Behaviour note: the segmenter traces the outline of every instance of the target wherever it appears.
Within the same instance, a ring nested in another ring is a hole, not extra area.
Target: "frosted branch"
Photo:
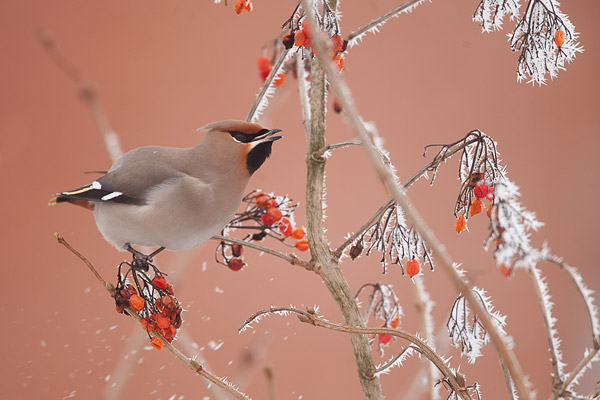
[[[381,335],[381,334],[394,336],[410,342],[426,357],[432,362],[449,381],[453,391],[457,393],[462,399],[470,399],[471,397],[465,388],[464,383],[464,377],[458,377],[457,373],[451,369],[443,359],[423,340],[402,330],[386,328],[368,328],[342,325],[330,322],[316,315],[312,310],[308,311],[304,311],[293,307],[270,307],[270,308],[258,311],[248,318],[239,329],[239,331],[245,330],[247,326],[265,315],[286,315],[290,313],[295,313],[300,321],[315,326],[346,333],[366,335]],[[375,376],[376,370],[372,370],[369,375]],[[463,382],[459,383],[461,379]]]
[[[398,17],[404,12],[412,12],[412,10],[425,0],[409,0],[404,3],[394,8],[377,18],[362,26],[349,34],[347,39],[349,46],[352,47],[362,41],[365,34],[369,33],[375,33],[379,32],[379,28],[383,26],[389,19]]]

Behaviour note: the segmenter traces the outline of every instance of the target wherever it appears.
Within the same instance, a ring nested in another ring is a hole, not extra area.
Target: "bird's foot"
[[[142,253],[135,249],[128,243],[125,245],[125,249],[131,253],[133,257],[131,265],[133,268],[145,271],[148,271],[150,266],[154,267],[152,263],[153,261],[153,257],[162,251],[165,247],[161,247],[148,255]]]

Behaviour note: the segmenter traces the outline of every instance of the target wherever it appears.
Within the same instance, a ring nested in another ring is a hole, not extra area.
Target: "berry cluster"
[[[182,308],[178,300],[174,295],[173,287],[167,281],[164,274],[151,264],[147,264],[154,269],[154,276],[151,280],[147,273],[149,269],[135,268],[128,263],[123,263],[119,266],[118,281],[114,295],[117,312],[127,314],[127,307],[139,313],[142,326],[149,336],[153,332],[158,332],[167,342],[172,342],[176,335],[177,329],[181,327],[182,321],[181,316]],[[153,347],[159,350],[163,347],[164,343],[159,337],[153,336],[150,341]],[[130,267],[125,274],[121,274],[121,269],[124,264]],[[131,275],[135,285],[127,282],[127,277]]]
[[[488,218],[490,217],[492,210],[494,197],[493,192],[494,188],[484,183],[476,184],[483,179],[483,173],[477,172],[472,175],[469,181],[472,189],[472,193],[475,198],[471,203],[468,209],[471,217],[482,212],[484,204],[483,200],[487,199],[490,203],[486,211]],[[466,219],[464,214],[460,214],[457,218],[454,226],[457,233],[459,233],[465,230],[467,227]]]
[[[295,227],[293,216],[294,211],[297,206],[286,196],[276,196],[255,190],[244,197],[242,202],[246,204],[245,211],[236,215],[232,221],[226,226],[222,233],[224,235],[231,230],[243,229],[251,232],[246,235],[243,241],[260,241],[269,236],[290,247],[295,247],[302,252],[309,249],[308,241],[304,229]],[[218,262],[227,266],[234,271],[238,271],[246,265],[243,259],[243,246],[238,244],[228,244],[222,241],[217,248],[216,258]]]

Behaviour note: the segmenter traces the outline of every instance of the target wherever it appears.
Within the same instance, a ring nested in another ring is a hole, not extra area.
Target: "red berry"
[[[478,185],[480,186],[475,187],[473,191],[476,198],[478,199],[485,198],[491,191],[488,185],[484,184]]]
[[[234,259],[229,260],[227,266],[233,271],[238,271],[242,269],[245,265],[245,264],[241,259],[237,258],[232,258]]]
[[[272,207],[268,209],[267,209],[266,213],[273,222],[276,222],[282,219],[282,212],[278,208]]]
[[[164,276],[155,276],[152,281],[154,285],[162,289],[166,289],[167,286],[167,282]]]
[[[392,339],[392,335],[388,334],[379,334],[379,342],[384,345],[388,343]]]
[[[262,223],[268,226],[272,225],[275,221],[272,220],[270,216],[266,214],[262,214],[260,220],[261,218]]]
[[[288,236],[292,235],[293,229],[291,222],[288,218],[282,218],[279,222],[279,229],[282,235],[287,237]]]

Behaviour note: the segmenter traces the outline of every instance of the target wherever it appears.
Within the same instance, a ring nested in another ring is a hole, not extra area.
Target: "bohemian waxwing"
[[[74,190],[58,193],[48,204],[67,202],[93,209],[96,224],[105,239],[121,251],[130,251],[134,257],[151,261],[151,257],[164,249],[173,250],[189,249],[200,245],[222,229],[233,217],[241,202],[251,175],[261,166],[271,153],[272,143],[283,136],[273,136],[279,129],[267,130],[256,124],[233,120],[226,120],[209,124],[199,129],[209,130],[198,144],[189,148],[146,146],[129,151],[117,160],[106,174],[90,184]],[[149,256],[145,256],[132,248],[132,244],[160,248]]]

